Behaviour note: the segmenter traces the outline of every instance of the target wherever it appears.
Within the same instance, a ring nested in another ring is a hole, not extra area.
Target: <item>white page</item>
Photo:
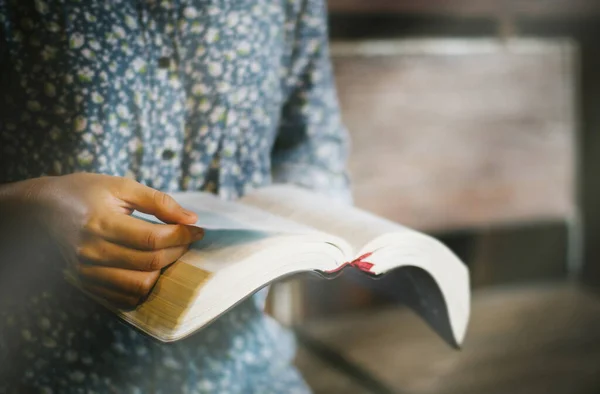
[[[180,192],[170,194],[184,208],[194,212],[198,215],[198,221],[194,224],[205,229],[222,230],[248,230],[284,234],[306,234],[316,230],[303,225],[255,208],[234,202],[222,200],[210,193],[198,192]],[[153,222],[163,223],[153,216],[135,211],[134,216]]]
[[[190,250],[179,260],[214,273],[266,251],[284,248],[290,249],[295,247],[299,244],[322,243],[331,243],[338,246],[346,255],[351,256],[351,248],[342,240],[310,227],[238,202],[222,200],[212,194],[201,192],[181,192],[171,194],[174,199],[185,208],[198,214],[198,221],[194,224],[205,229],[204,239],[191,245]],[[134,216],[157,223],[163,223],[153,216],[136,212]]]
[[[413,231],[405,227],[367,212],[304,189],[290,185],[274,185],[256,190],[242,198],[243,202],[274,214],[317,229],[344,239],[351,244],[356,252],[372,240],[384,234]]]
[[[208,271],[215,272],[250,257],[265,247],[273,247],[273,238],[265,233],[253,231],[233,230],[209,230],[205,231],[205,237],[201,240],[194,243],[190,246],[190,250],[180,258],[180,260]]]
[[[242,200],[247,203],[343,238],[352,243],[356,251],[363,249],[360,253],[374,252],[369,258],[369,262],[374,263],[373,273],[382,274],[400,266],[410,267],[413,289],[416,293],[411,301],[416,310],[447,340],[460,344],[464,336],[469,318],[470,304],[469,275],[467,267],[443,244],[429,236],[360,210],[293,186],[278,185],[257,190]],[[422,271],[415,271],[414,267],[418,267]],[[370,282],[376,288],[375,282]]]
[[[324,251],[332,248],[332,245],[341,245],[337,247],[339,256],[344,256],[350,253],[349,248],[344,249],[345,242],[333,236],[320,233],[294,235],[286,234],[271,234],[252,231],[228,230],[207,230],[204,239],[198,241],[191,245],[190,250],[183,255],[179,260],[212,273],[228,268],[239,263],[243,270],[243,262],[251,258],[256,259],[259,255],[262,261],[261,268],[267,270],[272,263],[279,263],[283,256],[293,254]]]

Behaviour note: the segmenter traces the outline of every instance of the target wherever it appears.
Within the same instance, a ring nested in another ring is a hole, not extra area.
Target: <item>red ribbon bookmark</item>
[[[324,272],[328,274],[336,273],[348,266],[354,267],[364,272],[375,274],[371,270],[374,264],[364,260],[368,258],[368,257],[372,255],[372,251],[361,256],[350,262],[346,262],[332,270],[326,271]]]

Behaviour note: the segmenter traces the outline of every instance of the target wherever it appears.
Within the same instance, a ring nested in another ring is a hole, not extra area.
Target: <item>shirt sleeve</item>
[[[346,202],[351,202],[351,193],[346,165],[349,148],[349,139],[347,131],[342,123],[329,53],[326,8],[323,0],[305,0],[301,6],[291,44],[292,50],[285,85],[287,89],[287,99],[282,111],[279,128],[272,153],[273,179],[275,183],[291,183],[329,195]]]

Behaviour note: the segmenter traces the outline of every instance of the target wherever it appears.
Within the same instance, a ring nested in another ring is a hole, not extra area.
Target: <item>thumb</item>
[[[135,209],[141,212],[154,215],[162,221],[167,223],[188,224],[194,224],[198,219],[197,215],[193,212],[187,210],[182,207],[169,195],[163,192],[146,186],[132,180],[127,187],[127,192],[119,194],[121,198]]]

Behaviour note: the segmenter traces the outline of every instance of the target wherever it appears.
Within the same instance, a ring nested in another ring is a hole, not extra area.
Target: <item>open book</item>
[[[296,187],[285,185],[275,185],[253,191],[237,202],[223,201],[208,193],[190,192],[171,194],[182,206],[197,213],[199,218],[197,225],[206,229],[204,239],[192,245],[189,251],[164,271],[147,300],[134,310],[113,310],[128,322],[161,341],[174,341],[189,335],[205,326],[241,301],[275,280],[300,272],[315,272],[326,278],[334,278],[342,269],[357,269],[376,279],[392,269],[404,269],[410,274],[418,296],[411,305],[446,339],[457,345],[461,343],[467,326],[470,308],[469,274],[465,265],[443,244],[431,237],[360,210]],[[157,222],[156,218],[135,212],[141,218]]]

